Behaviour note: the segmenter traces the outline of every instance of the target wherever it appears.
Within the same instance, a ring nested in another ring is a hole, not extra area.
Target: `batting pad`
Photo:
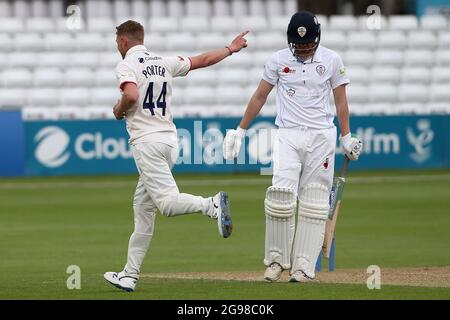
[[[297,201],[294,189],[272,186],[267,189],[265,201],[266,228],[265,235],[265,254],[264,263],[267,267],[274,262],[279,263],[283,269],[290,269],[290,257],[292,238],[293,229],[291,229],[291,223],[294,218],[295,210]]]
[[[324,237],[326,221],[328,217],[329,203],[329,191],[326,186],[316,183],[312,183],[303,188],[300,196],[299,205],[299,215],[297,228],[294,241],[293,259],[291,273],[301,269],[309,278],[315,278],[315,264],[322,248]]]

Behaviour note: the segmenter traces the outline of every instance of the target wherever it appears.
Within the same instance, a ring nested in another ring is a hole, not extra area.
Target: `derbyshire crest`
[[[300,37],[304,37],[307,31],[308,30],[304,27],[302,26],[298,28],[297,31],[300,36]]]
[[[325,73],[326,69],[324,65],[318,65],[316,68],[316,72],[321,76]]]

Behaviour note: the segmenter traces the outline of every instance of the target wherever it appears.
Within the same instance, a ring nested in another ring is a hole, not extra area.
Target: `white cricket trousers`
[[[300,196],[304,187],[312,183],[318,183],[325,186],[330,192],[334,175],[334,165],[336,141],[336,128],[320,129],[314,129],[303,127],[279,128],[274,142],[273,159],[274,170],[272,184],[274,186],[291,188]],[[314,278],[315,263],[322,247],[325,229],[325,220],[299,218],[301,214],[299,207],[298,225],[296,230],[295,216],[289,220],[290,230],[289,235],[275,235],[279,237],[286,237],[285,241],[291,241],[291,250],[285,253],[291,262],[291,273],[300,270],[304,271],[309,277]],[[266,243],[273,235],[266,235]],[[272,261],[265,261],[268,266]]]
[[[319,183],[325,185],[331,190],[334,174],[334,165],[336,142],[336,127],[325,129],[313,129],[305,127],[295,127],[293,128],[279,128],[276,133],[273,150],[273,166],[274,170],[273,174],[272,185],[277,186],[291,188],[300,196],[303,187],[311,183]]]
[[[131,146],[131,150],[137,167],[139,172],[139,178],[134,197],[133,205],[134,211],[134,231],[131,236],[129,242],[127,263],[125,267],[125,273],[129,274],[138,275],[154,231],[155,221],[155,217],[157,209],[164,215],[170,217],[198,212],[204,213],[208,210],[210,201],[205,198],[184,193],[180,193],[173,176],[171,170],[177,159],[178,155],[178,147],[155,141],[140,143]]]

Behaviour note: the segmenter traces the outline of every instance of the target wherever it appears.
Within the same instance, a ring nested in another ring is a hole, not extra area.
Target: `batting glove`
[[[348,133],[348,134],[339,138],[341,144],[347,157],[351,160],[358,160],[362,147],[362,141],[361,141],[357,138],[351,136],[351,133]]]
[[[246,130],[239,127],[236,130],[232,129],[227,131],[223,144],[223,155],[226,160],[231,160],[235,158],[238,154],[240,150],[241,144],[246,132]]]

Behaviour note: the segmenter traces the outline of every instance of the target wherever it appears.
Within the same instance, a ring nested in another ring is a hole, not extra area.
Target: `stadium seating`
[[[349,50],[345,53],[343,57],[341,57],[347,66],[349,70],[353,67],[364,66],[368,67],[373,65],[374,53],[374,52],[370,50],[366,50],[354,49],[349,48]]]
[[[248,84],[248,72],[244,69],[246,68],[237,68],[235,69],[223,69],[219,71],[218,76],[218,85],[222,87],[227,87],[235,85],[244,86]]]
[[[61,89],[60,94],[60,104],[63,106],[84,106],[88,104],[89,102],[89,93],[87,88],[78,88],[74,87],[76,88],[69,88]]]
[[[57,118],[57,113],[55,112],[56,108],[42,107],[33,107],[27,106],[22,108],[22,112],[23,116],[24,119],[29,121],[34,120],[56,120]]]
[[[438,47],[441,48],[450,48],[450,31],[441,31],[443,32],[439,32],[438,37]]]
[[[429,68],[423,67],[416,66],[412,67],[404,67],[401,71],[401,82],[404,83],[408,83],[427,84],[430,82],[431,78],[431,71]]]
[[[183,32],[201,33],[205,31],[205,30],[209,30],[209,20],[207,17],[197,16],[185,16],[180,19],[180,30],[185,31]]]
[[[33,86],[38,87],[61,87],[64,83],[64,73],[58,68],[36,68],[33,75]]]
[[[420,18],[420,26],[422,30],[431,30],[435,31],[444,30],[448,28],[448,23],[447,19],[443,16],[435,15],[426,15]]]
[[[210,68],[208,69],[202,70],[206,72],[191,72],[189,75],[189,79],[193,81],[189,81],[189,85],[192,86],[214,86],[214,88],[217,84],[218,78],[218,70],[217,70]],[[187,85],[188,81],[184,81],[183,79],[175,79],[177,80],[181,83],[185,85]]]
[[[376,36],[373,32],[367,31],[352,31],[348,33],[348,47],[354,49],[364,49],[371,50],[376,47],[377,43]]]
[[[26,97],[28,93],[25,89],[9,88],[2,87],[0,90],[0,108],[3,107],[11,107],[20,108],[26,105]]]
[[[32,82],[32,74],[28,69],[24,68],[17,68],[13,69],[9,69],[4,72],[3,73],[1,79],[3,83],[3,87],[8,88],[27,87],[31,86]]]
[[[25,29],[25,25],[23,19],[17,18],[6,17],[1,19],[0,20],[0,31],[1,29],[3,33],[16,33],[23,32]]]
[[[397,68],[392,66],[377,66],[379,67],[374,67],[371,69],[370,76],[370,82],[374,84],[393,84],[397,85],[400,81],[400,69]],[[350,73],[352,68],[350,66]]]
[[[327,31],[329,32],[324,32],[322,37],[321,38],[321,43],[325,46],[329,47],[330,48],[334,48],[335,50],[339,50],[344,49],[348,46],[347,42],[347,38],[344,32],[342,31]]]
[[[32,88],[28,90],[26,97],[26,105],[33,106],[40,106],[59,107],[60,105],[59,103],[60,99],[59,90],[54,88]]]
[[[200,105],[214,105],[216,102],[216,89],[212,87],[205,85],[202,86],[191,86],[187,87],[184,94],[185,98],[185,103],[193,105],[197,104]]]
[[[394,30],[392,31],[381,31],[378,36],[378,46],[385,49],[397,49],[395,50],[401,49],[399,50],[406,48],[407,44],[407,39],[404,33],[400,31],[396,31]]]
[[[393,84],[379,83],[371,83],[369,87],[368,94],[369,101],[373,103],[386,102],[388,102],[393,103],[398,101],[398,99],[397,86]]]
[[[0,33],[0,52],[5,52],[10,51],[14,48],[14,44],[10,35],[5,33]]]
[[[260,81],[265,61],[275,52],[286,47],[286,30],[290,15],[295,11],[295,1],[281,0],[203,0],[196,1],[174,0],[116,0],[78,1],[82,18],[79,24],[68,18],[62,0],[0,1],[0,107],[23,107],[24,113],[29,119],[54,118],[112,118],[111,107],[120,96],[113,70],[121,58],[117,50],[115,40],[115,26],[127,19],[139,20],[147,30],[145,44],[151,51],[165,56],[178,55],[194,55],[208,50],[225,46],[238,32],[248,29],[249,48],[206,70],[190,72],[187,78],[175,79],[173,101],[176,116],[205,114],[236,115],[241,113]],[[338,52],[346,65],[351,84],[347,90],[352,114],[450,113],[450,26],[447,17],[438,15],[417,17],[409,15],[381,17],[377,20],[367,16],[328,16],[317,15],[322,27],[322,44]],[[273,114],[275,110],[275,90],[272,91],[262,114]]]
[[[43,51],[45,48],[45,43],[43,42],[43,38],[37,33],[17,33],[14,37],[14,49],[16,52],[31,51]]]
[[[74,68],[69,68],[65,70],[64,75],[64,83],[66,87],[90,87],[94,85],[95,81],[94,74],[90,68],[82,67],[78,67]]]
[[[87,120],[88,119],[115,119],[115,118],[111,109],[111,108],[107,107],[97,106],[89,106],[83,109],[83,113]]]
[[[358,22],[356,17],[348,15],[340,15],[338,16],[334,16],[330,17],[329,24],[329,29],[335,30],[338,31],[344,31],[357,30],[358,28]]]
[[[367,86],[360,84],[356,84],[349,86],[348,85],[347,91],[348,99],[353,102],[358,103],[363,103],[368,101],[368,91]]]
[[[347,71],[348,77],[351,79],[352,83],[362,84],[366,84],[369,82],[370,78],[370,73],[369,69],[362,66],[354,66]]]
[[[247,102],[248,98],[246,90],[239,86],[233,85],[231,86],[226,86],[216,89],[216,104],[221,105],[225,105],[229,104],[234,105],[243,105]]]
[[[443,66],[435,66],[431,71],[431,81],[436,84],[444,83],[450,83],[450,66],[445,67]]]
[[[25,26],[27,31],[30,32],[34,32],[47,33],[56,31],[56,21],[43,17],[39,17],[41,18],[30,18],[25,20]]]

